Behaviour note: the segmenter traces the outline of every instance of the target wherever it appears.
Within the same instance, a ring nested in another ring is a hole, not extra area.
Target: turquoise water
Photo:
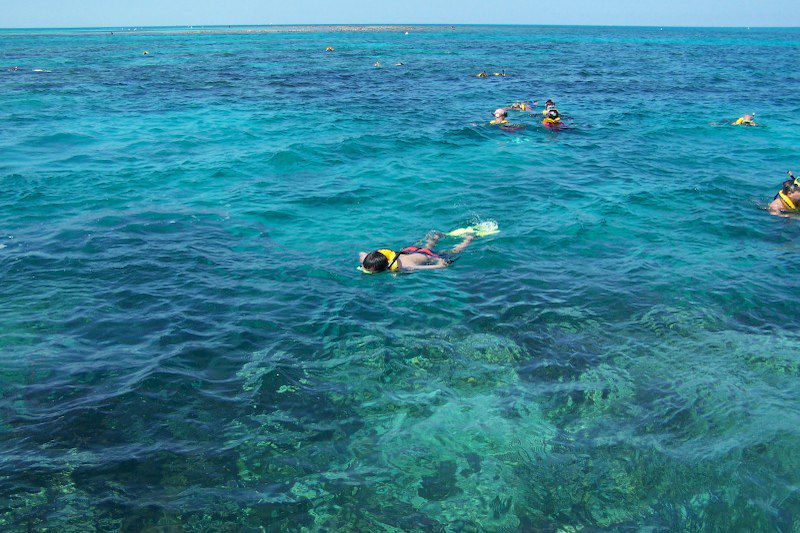
[[[800,172],[800,30],[507,27],[425,27],[411,31],[187,34],[182,30],[137,32],[0,31],[0,525],[4,530],[371,531],[586,531],[607,530],[800,531],[800,337],[797,333],[800,220],[769,216],[764,210],[790,168]],[[357,251],[416,244],[430,230],[447,230],[486,219],[498,222],[501,234],[478,240],[450,270],[399,276],[363,276],[355,270]],[[568,130],[544,132],[529,115],[511,114],[527,128],[511,134],[487,126],[492,109],[519,100],[551,99],[570,117]],[[743,129],[723,125],[753,110],[764,127]],[[508,72],[507,78],[475,79],[483,70]]]

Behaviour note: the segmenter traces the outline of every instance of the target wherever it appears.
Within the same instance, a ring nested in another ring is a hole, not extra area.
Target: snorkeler
[[[508,113],[508,108],[499,108],[494,111],[493,115],[494,119],[488,124],[495,126],[496,125],[508,125],[509,123],[507,119]]]
[[[545,108],[541,114],[546,115],[548,111],[552,109],[556,109],[556,106],[554,102],[550,99],[548,99],[545,103]]]
[[[755,113],[751,115],[747,114],[739,118],[730,125],[736,126],[758,126],[754,121]]]
[[[509,110],[525,112],[532,112],[533,108],[539,104],[535,100],[533,103],[519,102],[514,103],[508,108]]]
[[[335,49],[331,46],[329,46],[324,50],[327,52],[333,52],[334,50]]]
[[[527,127],[523,124],[509,122],[508,117],[508,110],[522,111],[531,109],[528,104],[515,104],[511,106],[496,109],[493,114],[493,119],[489,123],[490,126],[497,126],[502,130],[509,133],[517,132]]]
[[[788,174],[790,179],[783,182],[781,190],[775,196],[772,202],[768,205],[769,214],[780,216],[787,213],[797,213],[800,209],[800,181],[789,170]]]
[[[443,234],[437,233],[429,238],[424,248],[408,247],[397,252],[387,249],[382,249],[367,253],[359,252],[360,270],[365,273],[396,272],[401,271],[408,272],[420,270],[434,270],[448,267],[457,259],[457,255],[469,246],[476,236],[475,234],[467,234],[461,243],[456,246],[448,253],[439,253],[432,251]]]
[[[367,254],[363,252],[359,253],[359,270],[367,274],[383,272],[391,272],[395,273],[400,271],[431,270],[445,268],[453,263],[461,252],[468,247],[475,238],[495,235],[500,232],[498,224],[492,220],[478,223],[471,226],[458,228],[444,234],[437,232],[430,235],[424,248],[408,247],[397,252],[387,249],[380,249]],[[439,253],[432,250],[442,237],[459,238],[464,239],[448,253]]]
[[[558,111],[555,107],[552,107],[544,112],[545,116],[541,124],[547,128],[556,128],[562,125],[560,113]]]
[[[479,73],[474,77],[481,78],[488,78],[488,74],[484,71],[483,71]]]

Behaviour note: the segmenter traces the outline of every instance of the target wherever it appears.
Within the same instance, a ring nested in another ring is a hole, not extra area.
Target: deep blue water
[[[800,220],[769,216],[764,210],[789,169],[800,170],[800,30],[540,27],[426,27],[410,31],[273,33],[156,31],[0,31],[0,526],[6,530],[152,530],[575,531],[582,530],[797,531],[800,526],[800,337],[797,332]],[[363,276],[355,268],[357,251],[416,244],[431,230],[447,230],[486,219],[498,222],[501,234],[477,240],[450,270],[406,275]],[[492,110],[515,101],[555,99],[570,126],[557,134],[540,128],[536,116],[512,113],[511,121],[529,126],[513,134],[487,126]],[[734,128],[725,124],[754,111],[761,128]],[[475,72],[503,70],[506,78],[476,79]]]

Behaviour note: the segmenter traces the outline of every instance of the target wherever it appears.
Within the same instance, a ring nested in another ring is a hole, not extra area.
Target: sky
[[[197,25],[332,24],[392,24],[549,24],[685,26],[800,26],[800,0],[556,0],[545,2],[518,0],[500,0],[493,2],[481,0],[78,0],[0,0],[0,28],[46,27],[108,27]]]

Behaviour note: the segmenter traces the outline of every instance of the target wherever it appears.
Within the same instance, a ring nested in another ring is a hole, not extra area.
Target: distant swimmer
[[[377,68],[381,68],[382,65],[381,64],[378,60],[376,63],[375,61],[374,67]]]
[[[333,52],[334,50],[335,49],[331,46],[329,46],[324,50],[327,52]]]
[[[545,111],[545,117],[542,121],[542,125],[547,128],[554,129],[559,128],[562,124],[561,117],[559,111],[555,107],[551,107],[549,110]]]
[[[506,77],[505,69],[504,71],[503,69],[500,73],[496,72],[493,75],[496,77]]]
[[[516,102],[509,107],[508,109],[515,111],[532,112],[533,108],[539,104],[535,101],[532,103],[520,102]]]
[[[506,108],[499,108],[494,111],[493,116],[493,120],[488,124],[493,125],[507,125],[510,123],[507,119],[508,113]]]
[[[508,121],[508,111],[512,109],[512,107],[497,108],[493,114],[493,119],[489,123],[490,126],[496,126],[500,129],[506,132],[513,133],[525,128],[526,126],[522,124],[515,124]]]
[[[790,179],[783,182],[781,190],[775,196],[773,200],[769,205],[768,209],[770,214],[780,216],[790,213],[797,213],[800,209],[800,181],[789,170],[788,174]]]
[[[143,54],[143,55],[147,56],[145,55],[149,55],[149,52],[148,51],[144,51]]]
[[[397,64],[396,62],[394,66],[398,67],[403,66],[404,66],[404,63],[402,62],[398,62]]]
[[[481,78],[488,78],[488,74],[484,71],[483,71],[479,73],[474,77]]]
[[[493,222],[486,222],[466,228],[459,228],[446,234],[436,233],[428,238],[424,248],[412,246],[404,248],[396,252],[389,249],[380,249],[369,253],[359,252],[359,270],[364,273],[369,274],[384,272],[392,273],[442,269],[452,265],[458,257],[458,255],[468,247],[476,237],[481,237],[495,234],[499,232],[497,224]],[[433,251],[440,239],[445,236],[463,238],[462,242],[455,246],[448,252],[439,252]]]
[[[753,115],[747,114],[739,118],[730,125],[736,126],[758,126],[754,121],[755,113],[751,114]]]

